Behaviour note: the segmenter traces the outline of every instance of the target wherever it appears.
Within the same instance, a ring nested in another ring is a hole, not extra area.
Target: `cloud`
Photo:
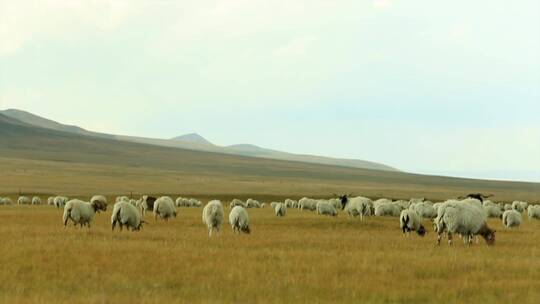
[[[315,37],[311,36],[302,36],[291,40],[287,44],[283,45],[278,48],[273,52],[275,56],[282,57],[294,57],[301,56],[305,55],[309,48],[315,40]]]

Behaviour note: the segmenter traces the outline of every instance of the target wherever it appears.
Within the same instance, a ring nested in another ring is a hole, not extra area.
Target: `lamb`
[[[246,204],[242,201],[238,199],[233,199],[230,204],[229,206],[231,209],[236,206],[239,206],[246,207]]]
[[[487,226],[487,217],[484,211],[467,201],[459,201],[451,200],[446,202],[439,208],[437,217],[434,221],[435,229],[438,234],[437,243],[439,245],[445,231],[447,232],[449,245],[452,245],[452,236],[455,232],[461,234],[465,243],[470,245],[472,242],[472,237],[476,235],[481,235],[485,240],[488,245],[493,245],[495,241],[495,230],[493,230]]]
[[[502,218],[503,212],[499,206],[495,205],[484,205],[484,209],[488,217],[498,218]]]
[[[245,203],[246,208],[260,208],[260,203],[256,200],[254,200],[250,198],[248,200],[247,198],[246,205]]]
[[[425,227],[421,223],[422,218],[415,210],[411,209],[406,209],[401,212],[400,217],[400,227],[402,230],[403,234],[410,235],[410,232],[413,231],[417,232],[422,238],[426,233]]]
[[[243,232],[247,234],[251,233],[250,232],[250,230],[249,223],[250,225],[249,217],[247,211],[244,207],[240,206],[236,206],[234,207],[233,207],[229,215],[229,222],[234,232],[238,233]]]
[[[216,233],[219,233],[224,219],[224,215],[222,203],[218,200],[211,200],[203,209],[202,216],[202,220],[204,224],[206,224],[209,231],[209,237],[213,236],[212,235],[212,231],[216,231]]]
[[[529,220],[534,218],[539,219],[540,219],[540,205],[529,205],[527,209],[527,213],[528,213]]]
[[[337,216],[337,210],[329,201],[321,200],[316,204],[316,210],[317,214],[322,215]]]
[[[95,215],[95,213],[99,213],[101,211],[106,211],[107,205],[99,201],[95,201],[91,203],[82,201],[77,199],[74,199],[67,202],[64,208],[63,219],[64,227],[67,227],[68,220],[72,220],[75,226],[78,224],[81,226],[85,225],[89,228],[92,221]]]
[[[119,224],[121,232],[124,226],[126,226],[128,230],[131,229],[131,231],[137,231],[141,228],[143,223],[147,223],[141,219],[141,214],[140,209],[136,207],[131,204],[124,201],[120,201],[114,205],[114,206],[111,218],[112,230],[114,231],[116,224]]]
[[[56,196],[54,199],[54,204],[56,208],[64,208],[65,205],[69,199],[67,197],[61,196]]]
[[[507,228],[519,227],[522,221],[522,218],[521,213],[516,210],[508,210],[503,213],[502,220],[503,225]]]
[[[274,209],[275,215],[279,217],[283,217],[286,216],[287,210],[286,205],[283,203],[279,203],[275,205]]]
[[[346,195],[344,195],[339,197],[342,207],[340,208],[348,213],[349,217],[354,217],[359,216],[362,221],[364,216],[371,215],[373,211],[373,205],[372,201],[368,198],[363,197],[359,196],[358,197],[350,198]]]
[[[175,205],[173,201],[170,197],[166,196],[163,196],[159,198],[154,202],[153,210],[154,216],[154,221],[156,221],[158,216],[163,220],[168,221],[169,218],[178,216],[177,215]]]
[[[299,205],[299,209],[302,210],[306,210],[315,211],[316,209],[317,200],[304,197],[305,198],[300,199],[298,203]]]
[[[18,205],[29,204],[27,205],[31,204],[31,199],[28,197],[24,196],[20,196],[17,201],[17,202]]]
[[[34,196],[32,199],[31,204],[34,205],[41,205],[42,202],[40,197]]]
[[[514,201],[512,204],[512,209],[513,209],[521,213],[525,211],[527,209],[528,205],[528,203],[527,202],[519,201]]]
[[[413,204],[408,208],[415,211],[416,211],[417,214],[424,218],[435,218],[437,215],[437,211],[433,206],[433,205],[427,202],[418,202],[420,203]]]

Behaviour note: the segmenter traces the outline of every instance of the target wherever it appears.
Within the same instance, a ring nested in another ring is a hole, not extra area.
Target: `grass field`
[[[0,249],[0,303],[179,303],[323,303],[540,303],[540,252],[538,244],[540,237],[540,221],[525,221],[519,230],[504,230],[498,220],[490,220],[490,225],[498,230],[496,244],[490,248],[483,242],[467,247],[457,238],[453,248],[447,245],[435,246],[436,238],[428,221],[423,224],[430,229],[425,238],[414,236],[407,238],[402,235],[396,218],[372,217],[364,221],[350,220],[342,213],[337,218],[321,217],[311,212],[290,209],[286,218],[276,218],[270,209],[249,209],[252,225],[252,235],[234,235],[227,224],[219,237],[210,239],[201,221],[202,208],[180,208],[178,217],[172,221],[154,223],[149,215],[150,224],[138,232],[110,232],[110,206],[106,213],[98,214],[90,231],[71,227],[64,229],[61,223],[61,210],[43,204],[39,206],[0,206],[0,234],[2,238]]]

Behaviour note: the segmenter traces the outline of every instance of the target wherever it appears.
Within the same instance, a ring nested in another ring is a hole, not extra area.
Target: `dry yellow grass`
[[[234,235],[227,224],[219,238],[209,239],[201,220],[202,208],[180,208],[178,218],[168,222],[151,223],[139,232],[110,232],[110,210],[97,216],[91,229],[63,228],[61,222],[62,211],[49,206],[0,206],[2,244],[0,250],[0,302],[5,303],[232,303],[335,303],[339,302],[386,303],[540,303],[540,253],[537,243],[540,238],[540,221],[525,221],[521,228],[512,231],[503,229],[498,220],[490,220],[490,225],[498,229],[496,246],[488,247],[483,242],[467,247],[457,239],[454,246],[435,246],[436,236],[432,231],[424,238],[413,236],[407,238],[402,235],[396,218],[371,217],[364,221],[350,220],[343,214],[335,218],[317,216],[313,213],[290,210],[285,218],[276,218],[270,209],[249,209],[252,222],[252,235]]]

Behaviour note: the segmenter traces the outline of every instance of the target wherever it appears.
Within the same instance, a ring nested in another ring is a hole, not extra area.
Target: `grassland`
[[[498,220],[491,220],[489,224],[498,230],[496,246],[488,247],[482,242],[469,247],[457,240],[454,246],[435,246],[436,235],[431,232],[424,238],[402,236],[395,218],[373,217],[362,222],[348,219],[342,214],[335,218],[321,217],[309,212],[290,210],[286,218],[276,218],[269,209],[250,209],[252,235],[234,235],[228,225],[218,238],[209,239],[200,218],[201,208],[180,208],[178,218],[168,222],[152,222],[140,232],[110,232],[110,209],[104,214],[98,214],[91,230],[72,228],[64,229],[61,224],[61,210],[48,206],[1,206],[0,211],[2,244],[0,248],[0,303],[282,303],[498,303],[540,303],[540,266],[538,240],[540,236],[540,221],[525,222],[520,229],[504,230]]]

